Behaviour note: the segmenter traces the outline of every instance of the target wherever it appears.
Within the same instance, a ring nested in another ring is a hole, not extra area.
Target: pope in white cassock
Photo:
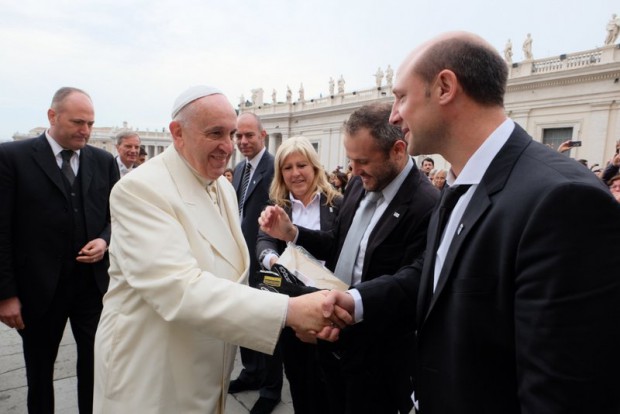
[[[163,414],[180,413],[223,413],[230,374],[238,345],[271,354],[284,324],[303,330],[319,330],[330,322],[322,318],[320,307],[322,293],[293,298],[246,287],[249,256],[239,224],[237,199],[233,188],[222,174],[233,151],[232,139],[236,126],[236,113],[221,91],[207,86],[197,86],[185,91],[175,102],[170,127],[174,142],[164,153],[146,163],[115,186],[111,195],[112,238],[110,245],[110,283],[96,337],[95,352],[95,413]]]

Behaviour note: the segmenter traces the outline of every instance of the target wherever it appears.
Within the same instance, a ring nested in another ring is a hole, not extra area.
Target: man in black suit
[[[108,262],[106,250],[110,239],[109,193],[119,176],[113,156],[107,152],[87,145],[94,121],[94,112],[91,99],[85,92],[75,88],[65,87],[57,90],[48,113],[50,128],[37,138],[0,145],[0,321],[13,328],[22,336],[28,386],[28,409],[30,413],[54,412],[53,371],[58,349],[67,320],[70,320],[77,347],[78,404],[80,413],[92,413],[93,375],[93,342],[102,307],[102,297],[108,286]]]
[[[344,145],[355,177],[350,181],[334,228],[329,231],[311,230],[293,225],[281,208],[270,206],[261,219],[273,214],[274,226],[262,229],[274,237],[289,241],[294,241],[305,248],[318,259],[326,260],[326,266],[347,283],[354,286],[359,283],[397,270],[424,252],[428,221],[439,194],[426,177],[420,172],[407,152],[407,146],[400,128],[389,124],[390,105],[377,103],[364,106],[354,112],[346,123]],[[400,335],[387,338],[382,333],[390,329],[388,322],[379,329],[362,323],[349,328],[342,332],[335,348],[321,346],[321,359],[328,383],[330,413],[386,413],[409,412],[411,408],[410,353],[410,335]],[[356,233],[355,217],[364,207],[370,193],[380,194],[375,210],[360,240],[355,242],[353,251],[345,248],[348,239]],[[347,258],[352,258],[348,268],[341,261]]]
[[[370,325],[381,325],[387,320],[398,320],[402,330],[415,329],[417,359],[415,393],[421,414],[474,413],[530,414],[545,413],[620,413],[620,328],[620,281],[617,270],[620,266],[620,208],[603,184],[580,164],[538,143],[504,114],[503,101],[507,77],[507,65],[490,44],[470,33],[446,33],[418,47],[401,66],[393,90],[396,97],[390,121],[405,131],[412,153],[438,153],[451,163],[450,190],[444,190],[440,206],[431,219],[425,257],[395,274],[358,285],[350,294],[331,292],[324,308],[327,313],[335,302]],[[450,215],[449,198],[456,202]]]
[[[274,173],[274,157],[266,150],[265,141],[267,134],[258,116],[252,113],[245,113],[238,117],[235,138],[237,146],[246,159],[242,161],[235,167],[233,183],[238,198],[242,232],[250,253],[250,259],[249,282],[250,286],[256,287],[256,273],[260,268],[255,254],[258,231],[258,217],[269,200],[269,190]],[[242,363],[244,367],[237,379],[231,381],[229,388],[229,393],[235,393],[247,390],[260,389],[259,398],[251,412],[255,414],[270,413],[280,400],[283,381],[283,373],[280,351],[276,349],[273,356],[268,355],[242,347],[240,349]]]

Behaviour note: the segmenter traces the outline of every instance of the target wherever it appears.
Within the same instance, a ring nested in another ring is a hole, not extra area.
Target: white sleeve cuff
[[[354,319],[355,323],[363,322],[363,304],[361,296],[357,289],[354,288],[347,291],[353,298],[354,302]]]
[[[262,265],[265,269],[270,270],[271,270],[271,264],[270,266],[271,260],[271,258],[274,257],[278,258],[279,257],[278,255],[273,253],[269,253],[264,256],[262,260]]]

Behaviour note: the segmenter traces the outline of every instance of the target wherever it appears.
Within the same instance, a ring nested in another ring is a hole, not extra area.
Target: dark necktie
[[[433,255],[430,270],[434,280],[435,270],[434,272],[437,252],[441,243],[443,233],[451,214],[459,199],[472,185],[461,185],[453,187],[444,187],[438,211],[438,216],[437,225],[435,229],[435,241],[432,252]],[[429,285],[434,292],[435,281]]]
[[[61,170],[63,174],[67,179],[72,186],[75,179],[75,174],[71,166],[70,161],[74,153],[72,150],[62,150],[61,155],[62,161]]]
[[[472,185],[466,184],[468,185],[460,185],[453,187],[448,187],[444,189],[441,200],[438,213],[438,220],[436,236],[436,244],[434,251],[435,253],[439,246],[442,234],[444,230],[452,211],[460,198]]]
[[[355,264],[357,259],[361,241],[365,232],[376,209],[377,202],[382,197],[382,192],[368,192],[356,212],[351,225],[348,231],[335,268],[334,274],[346,284],[351,285]]]
[[[244,171],[243,177],[242,178],[240,190],[241,190],[240,194],[239,203],[239,213],[241,216],[246,195],[249,184],[251,168],[251,164],[246,161],[246,165]]]

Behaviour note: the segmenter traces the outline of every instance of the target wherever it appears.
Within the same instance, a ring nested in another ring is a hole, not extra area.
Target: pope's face
[[[189,115],[183,121],[171,121],[170,128],[176,149],[201,176],[214,181],[223,174],[233,151],[233,139],[236,127],[236,115],[233,108],[224,95],[216,94],[201,98],[189,104],[192,108],[185,108],[184,111],[189,111]]]

